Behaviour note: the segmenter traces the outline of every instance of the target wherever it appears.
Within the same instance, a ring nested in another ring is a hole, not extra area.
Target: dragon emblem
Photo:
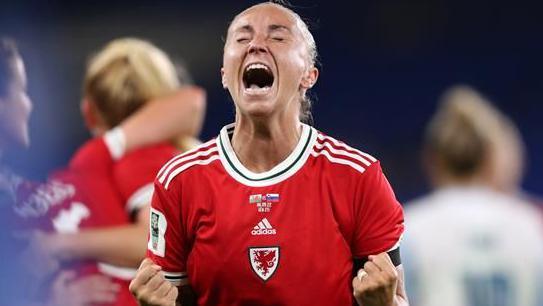
[[[273,275],[276,270],[278,266],[279,260],[279,247],[254,247],[249,249],[249,257],[252,269],[262,280],[266,281]]]

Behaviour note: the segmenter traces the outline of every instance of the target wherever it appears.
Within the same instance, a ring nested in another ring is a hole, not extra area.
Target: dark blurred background
[[[524,186],[531,193],[543,196],[543,59],[543,33],[542,2],[456,1],[420,0],[337,1],[291,1],[297,12],[308,20],[318,45],[322,64],[320,79],[314,91],[319,99],[314,106],[315,126],[321,130],[380,158],[401,202],[408,200],[428,189],[421,165],[420,150],[425,125],[435,108],[438,97],[450,85],[461,83],[473,86],[484,94],[515,121],[522,133],[527,146],[528,164]],[[113,38],[132,36],[148,39],[164,50],[174,59],[182,59],[191,72],[196,83],[208,91],[208,111],[202,137],[203,141],[216,135],[222,125],[233,121],[233,108],[230,100],[220,83],[223,38],[228,24],[235,14],[256,1],[143,1],[139,0],[105,1],[3,1],[0,10],[0,34],[15,37],[26,62],[29,79],[29,91],[35,105],[31,126],[32,150],[15,152],[8,156],[19,172],[36,179],[43,178],[47,172],[66,163],[72,153],[88,136],[79,113],[80,92],[86,61],[91,54]]]

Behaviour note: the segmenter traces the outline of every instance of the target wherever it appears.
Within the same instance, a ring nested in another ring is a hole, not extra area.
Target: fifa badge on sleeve
[[[167,226],[167,222],[165,216],[159,211],[151,207],[150,222],[150,238],[148,244],[148,249],[154,254],[158,256],[165,257],[165,234]]]

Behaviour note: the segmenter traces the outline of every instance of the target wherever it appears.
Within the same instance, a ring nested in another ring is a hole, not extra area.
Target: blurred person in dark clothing
[[[59,263],[54,259],[42,256],[45,251],[42,244],[30,243],[23,231],[29,228],[24,225],[17,210],[20,198],[33,193],[39,185],[25,180],[11,171],[7,165],[1,164],[0,169],[0,242],[2,246],[0,253],[1,274],[0,279],[0,305],[30,305],[38,303],[45,304],[44,300],[51,298],[51,303],[57,296],[40,296],[41,288],[46,280],[54,278],[53,274],[59,267]],[[19,147],[28,147],[30,143],[28,128],[28,122],[32,107],[32,102],[27,94],[27,82],[25,69],[23,61],[13,41],[3,38],[0,42],[0,151],[4,151]],[[113,290],[109,288],[112,284],[108,279],[89,277],[70,284],[56,282],[56,292],[63,294],[83,285],[87,288],[87,292],[92,295],[85,298],[88,302],[97,302],[104,292]]]
[[[535,207],[519,195],[523,164],[523,146],[517,129],[509,119],[473,89],[462,85],[448,90],[444,95],[437,111],[427,127],[425,145],[425,163],[434,191],[406,205],[406,233],[404,237],[404,253],[409,259],[406,264],[407,290],[414,306],[469,306],[504,305],[527,306],[541,305],[538,295],[543,279],[543,225],[541,216]]]
[[[13,147],[27,147],[29,143],[28,122],[32,107],[32,104],[26,92],[26,74],[23,62],[14,42],[8,39],[0,38],[0,154]],[[22,287],[22,282],[36,279],[30,274],[23,270],[23,262],[18,261],[17,257],[25,246],[25,242],[15,238],[13,234],[17,227],[17,219],[13,212],[13,207],[15,206],[16,196],[20,189],[24,189],[23,180],[12,172],[2,162],[0,169],[0,241],[2,247],[0,253],[1,274],[0,279],[0,305],[16,303],[23,304],[27,301],[24,297],[31,287],[35,289],[36,285],[29,284],[27,288]],[[49,263],[40,263],[46,275],[56,268],[57,264],[54,262]]]

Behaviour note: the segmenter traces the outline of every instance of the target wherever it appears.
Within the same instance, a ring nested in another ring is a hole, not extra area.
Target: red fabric
[[[69,168],[84,172],[89,171],[93,173],[101,173],[103,174],[110,173],[114,163],[113,159],[111,157],[103,138],[97,137],[89,140],[80,147],[73,156],[69,164]]]
[[[129,199],[142,188],[153,183],[156,176],[162,165],[178,153],[178,150],[172,145],[168,143],[164,143],[158,145],[146,147],[135,151],[128,154],[116,163],[113,168],[113,176],[116,186],[119,191],[126,210],[130,211],[126,206]]]
[[[27,227],[50,232],[54,231],[62,233],[75,232],[84,229],[124,225],[130,222],[128,215],[124,209],[122,198],[116,187],[112,174],[114,164],[104,143],[100,137],[88,141],[75,153],[67,168],[55,171],[44,184],[22,183],[18,193],[16,211]],[[78,261],[63,265],[63,269],[76,271],[79,277],[88,276],[94,274],[102,274],[94,261]],[[128,290],[129,281],[110,276],[113,281],[120,284],[123,289],[119,293],[117,300],[113,303],[100,306],[137,306],[136,302]]]
[[[323,155],[311,155],[297,172],[283,181],[266,187],[252,187],[241,184],[228,173],[219,159],[212,159],[219,152],[211,150],[207,155],[189,157],[178,165],[178,169],[195,161],[210,161],[206,164],[193,164],[175,176],[166,189],[164,182],[156,180],[152,208],[165,216],[166,221],[164,257],[157,253],[156,247],[160,238],[158,226],[151,227],[148,256],[168,273],[187,273],[189,282],[197,294],[199,305],[313,305],[352,305],[351,277],[353,257],[362,257],[388,250],[398,242],[403,231],[403,211],[382,171],[378,161],[366,165],[346,156],[335,156],[331,150],[330,155],[357,165],[362,171],[344,164],[333,163]],[[260,264],[272,263],[272,259],[279,253],[278,264],[273,275],[264,281],[252,267],[250,257],[252,247],[274,247],[268,252],[254,251]],[[250,203],[251,195],[278,194],[278,198],[272,200],[270,212],[259,212],[255,203]],[[273,228],[276,234],[260,235],[251,234],[265,217]]]
[[[63,232],[62,223],[76,222],[76,230],[126,225],[130,223],[130,219],[124,208],[124,203],[120,194],[117,189],[112,173],[114,164],[104,143],[100,137],[87,141],[74,155],[68,168],[54,173],[49,179],[48,184],[63,184],[67,186],[73,186],[76,194],[59,202],[53,204],[48,215],[57,231]],[[108,304],[101,304],[101,306],[136,306],[137,303],[128,290],[129,281],[105,274],[122,287],[115,302]],[[79,277],[95,274],[103,274],[99,269],[94,261],[81,261],[65,267],[65,268],[77,270]]]

